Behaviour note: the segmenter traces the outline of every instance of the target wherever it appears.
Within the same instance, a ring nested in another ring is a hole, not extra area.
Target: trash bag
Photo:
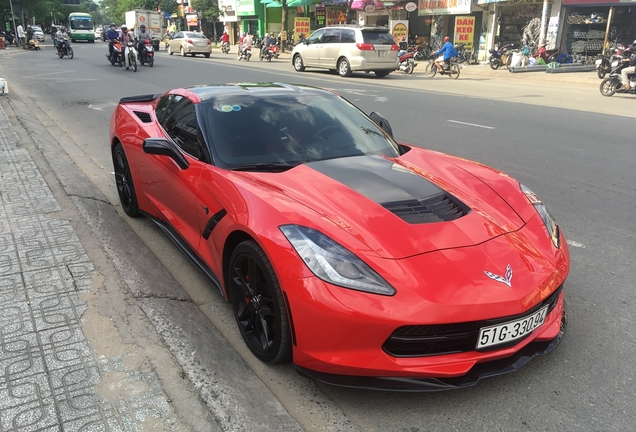
[[[544,59],[543,58],[539,58],[537,61],[537,64],[544,65],[546,65],[546,63]]]

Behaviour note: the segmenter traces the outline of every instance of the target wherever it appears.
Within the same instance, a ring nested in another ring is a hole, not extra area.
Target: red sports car
[[[157,223],[198,266],[232,306],[243,339],[254,355],[265,362],[293,361],[300,373],[326,383],[354,387],[410,391],[458,388],[475,384],[480,378],[516,370],[535,356],[552,352],[565,334],[566,316],[562,289],[570,268],[569,252],[563,234],[538,197],[529,189],[499,171],[470,161],[394,141],[389,123],[375,112],[368,116],[336,93],[312,87],[269,83],[184,87],[163,94],[123,98],[113,114],[109,130],[117,187],[123,210],[131,217],[145,215]]]

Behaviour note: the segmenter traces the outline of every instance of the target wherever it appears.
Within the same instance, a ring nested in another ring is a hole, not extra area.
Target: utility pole
[[[16,33],[16,38],[17,36],[17,27],[15,23],[15,17],[12,2],[12,0],[9,0],[10,4],[12,19],[14,30]]]

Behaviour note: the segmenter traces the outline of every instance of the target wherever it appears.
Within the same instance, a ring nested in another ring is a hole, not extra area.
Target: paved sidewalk
[[[173,430],[176,423],[168,399],[161,389],[154,373],[132,369],[126,365],[125,356],[114,358],[95,358],[80,325],[87,306],[80,296],[91,287],[94,268],[69,220],[55,218],[53,214],[61,209],[35,163],[14,132],[4,109],[0,104],[0,310],[0,430],[4,432],[15,431],[139,431],[148,426],[160,430]],[[114,403],[106,401],[96,390],[102,376],[117,373],[121,378],[117,385],[137,389],[117,398]]]

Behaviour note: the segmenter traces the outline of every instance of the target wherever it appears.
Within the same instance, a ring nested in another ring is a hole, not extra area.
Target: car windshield
[[[204,35],[200,33],[190,32],[185,32],[184,35],[185,38],[190,38],[194,39],[196,38],[205,39],[205,37]]]
[[[338,96],[329,94],[312,94],[306,95],[262,96],[223,95],[201,103],[201,112],[204,132],[218,165],[225,168],[270,170],[277,166],[287,169],[306,162],[363,155],[381,155],[391,157],[399,156],[398,146],[388,135],[353,105]]]
[[[362,31],[364,42],[365,43],[377,45],[391,45],[395,44],[395,40],[393,39],[392,35],[385,31],[365,30]]]

